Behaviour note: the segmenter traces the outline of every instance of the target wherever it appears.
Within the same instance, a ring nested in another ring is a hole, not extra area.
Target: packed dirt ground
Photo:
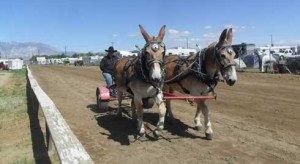
[[[115,117],[116,101],[109,102],[110,110],[102,111],[96,111],[95,87],[105,84],[98,67],[49,66],[29,66],[33,74],[42,88],[55,103],[65,119],[75,134],[96,163],[281,163],[300,163],[300,88],[300,76],[284,74],[238,73],[238,82],[232,87],[220,82],[216,90],[218,96],[216,100],[208,100],[207,104],[210,110],[211,121],[214,132],[213,140],[206,140],[204,130],[198,131],[194,130],[193,118],[195,114],[195,106],[191,106],[184,101],[172,101],[174,115],[177,119],[174,123],[167,122],[161,139],[155,141],[151,137],[151,132],[155,127],[158,117],[156,107],[145,111],[144,118],[149,136],[145,138],[136,138],[136,129],[133,121],[125,115],[120,120]],[[129,101],[124,101],[124,108],[128,109]]]

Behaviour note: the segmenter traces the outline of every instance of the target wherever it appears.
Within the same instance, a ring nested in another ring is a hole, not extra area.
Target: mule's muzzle
[[[157,83],[157,84],[162,82],[162,79],[160,78],[154,78],[151,80],[155,83]]]
[[[227,80],[226,81],[226,82],[229,86],[233,86],[235,84],[236,80],[229,79]]]

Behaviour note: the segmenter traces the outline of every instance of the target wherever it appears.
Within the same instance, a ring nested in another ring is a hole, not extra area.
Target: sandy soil
[[[110,101],[111,111],[96,111],[95,90],[97,86],[105,84],[98,67],[49,66],[31,66],[32,73],[40,85],[55,103],[71,128],[96,163],[281,163],[300,163],[300,80],[300,76],[271,74],[243,73],[238,74],[238,82],[232,87],[220,83],[216,91],[218,95],[217,100],[210,100],[206,103],[210,109],[212,127],[214,131],[214,137],[212,141],[205,140],[204,130],[200,131],[194,130],[193,118],[196,108],[183,101],[173,101],[173,111],[177,119],[175,123],[166,123],[162,139],[156,141],[151,138],[151,129],[154,129],[158,116],[156,107],[145,111],[145,121],[149,137],[141,139],[135,137],[136,131],[133,121],[128,117],[117,119],[114,114],[117,101]],[[127,100],[124,107],[129,105]]]

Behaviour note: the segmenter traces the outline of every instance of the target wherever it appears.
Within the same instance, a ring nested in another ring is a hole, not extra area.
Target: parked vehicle
[[[292,73],[298,74],[299,76],[300,72],[300,56],[296,55],[298,56],[292,57],[288,57],[286,60],[286,65]]]
[[[286,50],[285,50],[282,52],[280,52],[278,53],[281,58],[293,57],[292,56],[296,54],[292,51],[293,50],[288,49]]]
[[[8,64],[3,63],[5,62],[0,62],[0,70],[9,70],[8,65]]]

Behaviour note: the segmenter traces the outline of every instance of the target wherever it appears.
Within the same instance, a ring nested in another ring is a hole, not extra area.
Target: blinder
[[[151,41],[149,42],[148,42],[144,45],[143,52],[144,55],[148,55],[146,51],[145,52],[146,48],[146,47],[151,46],[151,49],[155,52],[157,52],[160,48],[160,46],[164,48],[164,50],[163,54],[162,59],[164,59],[165,54],[165,50],[166,50],[165,46],[163,42],[159,42]],[[151,58],[153,59],[148,59],[145,64],[147,65],[147,70],[148,68],[151,64],[158,63],[162,66],[163,66],[163,60],[158,59],[155,59]]]
[[[163,82],[165,77],[164,59],[166,49],[164,43],[162,42],[150,41],[145,44],[144,47],[138,55],[138,68],[140,73],[139,77],[145,81],[150,83],[154,86],[156,86],[155,82],[154,82],[148,77],[150,66],[155,63],[156,63],[160,64],[162,76],[161,82]],[[151,46],[152,51],[156,52],[159,51],[162,46],[164,50],[162,55],[162,59],[158,59],[151,57],[150,56],[148,52],[146,51],[146,47],[148,47]]]
[[[231,66],[236,66],[236,64],[233,60],[233,62],[224,63],[222,59],[222,54],[220,52],[221,50],[226,49],[226,50],[231,56],[234,52],[233,49],[231,45],[225,45],[227,46],[222,46],[220,49],[217,45],[215,48],[214,53],[218,63],[221,65],[221,72],[225,69]]]

